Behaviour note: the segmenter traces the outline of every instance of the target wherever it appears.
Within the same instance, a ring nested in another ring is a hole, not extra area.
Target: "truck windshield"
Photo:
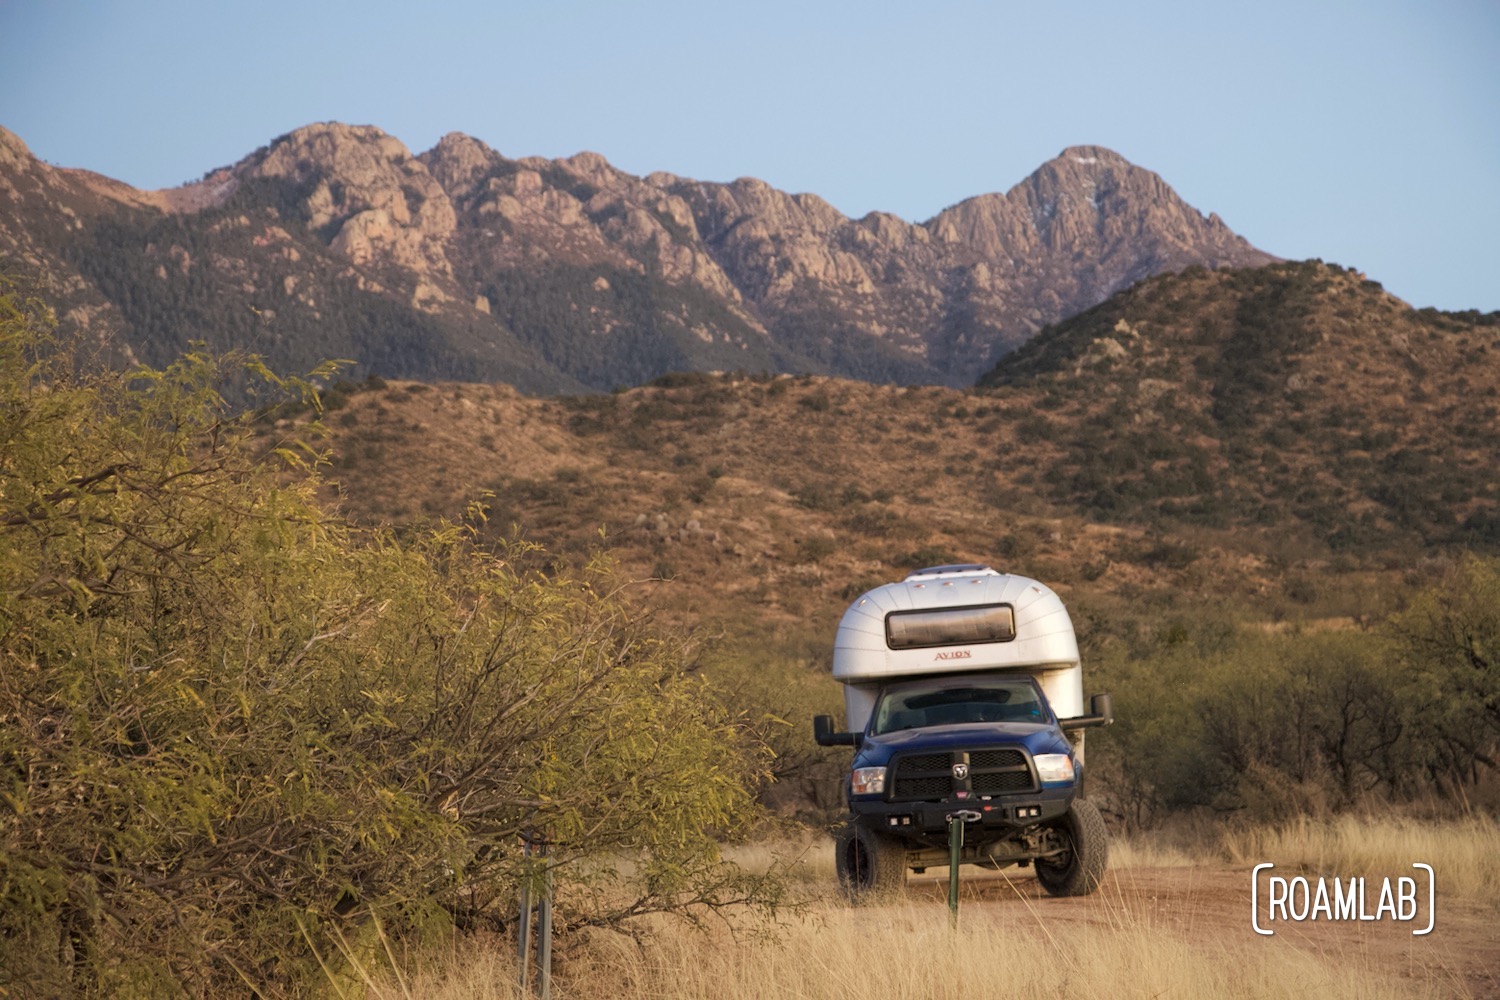
[[[1046,713],[1038,691],[1030,679],[979,675],[961,678],[947,678],[908,682],[889,687],[883,692],[873,717],[872,736],[909,729],[943,725],[1008,722],[1046,722]]]

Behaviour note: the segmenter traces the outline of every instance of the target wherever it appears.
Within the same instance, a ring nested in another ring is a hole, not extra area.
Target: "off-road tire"
[[[901,841],[870,829],[867,825],[856,820],[848,823],[838,834],[835,847],[835,865],[841,889],[856,903],[900,893],[905,886],[907,869],[905,845]]]
[[[1108,861],[1108,836],[1102,817],[1095,806],[1086,799],[1075,799],[1068,812],[1057,825],[1068,845],[1068,851],[1061,857],[1035,860],[1034,866],[1037,878],[1048,893],[1058,897],[1087,895],[1096,891],[1102,882]]]

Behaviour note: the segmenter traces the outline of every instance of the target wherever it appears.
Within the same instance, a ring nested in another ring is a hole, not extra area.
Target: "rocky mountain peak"
[[[1106,147],[1094,145],[1080,145],[1064,148],[1052,162],[1067,161],[1087,166],[1101,165],[1106,166],[1121,166],[1135,168],[1133,164],[1122,155]]]
[[[0,125],[0,165],[10,169],[29,169],[30,165],[38,162],[31,153],[28,146],[15,134]]]
[[[584,151],[558,161],[560,165],[570,173],[599,187],[611,186],[625,176],[610,164],[605,157],[598,153],[590,151]]]
[[[459,132],[449,132],[442,137],[436,146],[418,157],[451,197],[467,194],[495,164],[504,158],[480,140]]]
[[[1253,250],[1248,244],[1234,236],[1216,215],[1205,216],[1187,204],[1157,173],[1138,166],[1114,151],[1100,146],[1069,146],[1008,192],[1005,200],[1022,205],[1032,217],[1038,232],[1049,232],[1055,220],[1072,218],[1076,229],[1076,216],[1111,218],[1123,215],[1152,233],[1159,232],[1185,244],[1205,240],[1217,243],[1237,243],[1238,249]],[[1077,232],[1064,233],[1066,239],[1076,238]],[[1110,229],[1108,220],[1102,228]]]
[[[645,183],[657,188],[668,189],[683,182],[684,179],[677,175],[664,171],[655,171],[644,178]]]
[[[374,126],[352,125],[330,121],[303,126],[272,141],[256,164],[266,171],[286,171],[289,164],[310,161],[334,170],[360,167],[373,161],[398,161],[411,159],[411,153],[400,140]]]
[[[416,299],[425,303],[448,298],[448,291],[433,282],[451,278],[452,271],[443,243],[456,227],[456,213],[443,187],[401,141],[375,127],[328,122],[303,127],[275,140],[269,147],[235,166],[238,178],[292,182],[298,191],[310,189],[300,204],[310,229],[331,235],[330,247],[357,265],[390,265],[416,274]]]
[[[1231,232],[1217,217],[1206,217],[1182,200],[1162,178],[1103,146],[1069,146],[1005,194],[976,196],[947,210],[926,224],[943,241],[967,243],[989,258],[1038,263],[1064,251],[1096,261],[1120,260],[1115,281],[1119,288],[1159,269],[1184,266],[1195,256],[1208,266],[1257,265],[1274,260]]]

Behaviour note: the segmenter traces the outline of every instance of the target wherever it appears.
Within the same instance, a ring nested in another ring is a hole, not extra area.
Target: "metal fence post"
[[[546,866],[542,890],[542,896],[538,906],[538,969],[540,996],[541,1000],[550,1000],[551,991],[553,910],[553,875],[550,863],[550,847],[544,836],[540,843],[540,854]]]
[[[550,861],[550,845],[546,835],[528,831],[522,835],[523,876],[520,889],[520,907],[517,938],[518,983],[523,994],[534,995],[531,986],[531,953],[534,939],[537,953],[537,991],[542,1000],[550,1000],[551,994],[553,911],[553,892],[554,882]],[[536,858],[542,866],[542,876],[537,897],[533,900],[532,883],[534,875],[530,862]],[[537,924],[534,936],[532,931],[533,911]]]
[[[519,985],[525,992],[529,987],[530,929],[532,917],[532,906],[529,875],[524,875],[522,881],[520,891],[520,906],[517,948]],[[533,852],[529,835],[523,834],[522,851],[523,859],[529,859]]]

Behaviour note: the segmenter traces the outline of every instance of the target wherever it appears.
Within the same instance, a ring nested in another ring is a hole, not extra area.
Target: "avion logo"
[[[968,650],[958,650],[956,651],[939,651],[934,656],[935,661],[953,660],[972,659],[972,651]]]

